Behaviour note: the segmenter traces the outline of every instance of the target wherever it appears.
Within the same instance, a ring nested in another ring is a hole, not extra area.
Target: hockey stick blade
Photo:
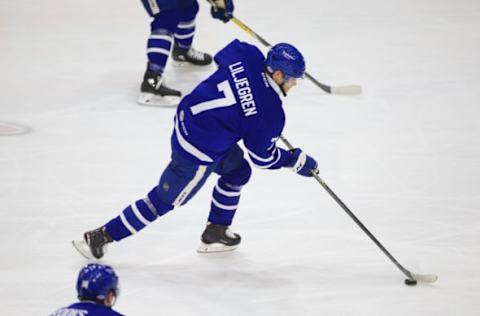
[[[331,89],[331,94],[346,95],[358,95],[362,94],[362,90],[361,86],[355,85],[347,85],[343,86],[332,86]]]
[[[437,281],[438,280],[438,276],[433,274],[419,274],[411,273],[412,276],[416,281],[424,283],[433,283]]]
[[[325,92],[329,94],[344,95],[357,95],[362,94],[362,90],[361,86],[357,85],[334,86],[330,86],[322,83],[312,76],[307,72],[305,72],[305,77],[318,87]]]
[[[337,203],[350,217],[362,230],[377,246],[404,275],[409,278],[404,281],[408,285],[414,285],[418,282],[427,283],[433,283],[437,281],[438,277],[437,275],[429,274],[416,274],[411,272],[403,267],[365,226],[330,188],[323,180],[319,175],[318,169],[312,169],[311,172],[312,177],[320,184]],[[289,150],[293,150],[295,148],[282,134],[279,139],[283,141]]]

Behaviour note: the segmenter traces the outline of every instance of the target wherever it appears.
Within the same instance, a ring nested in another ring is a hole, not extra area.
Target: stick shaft
[[[266,40],[265,39],[255,32],[245,24],[235,17],[232,17],[231,20],[238,26],[251,36],[255,38],[259,41],[265,46],[267,47],[271,47],[272,45]],[[307,72],[305,72],[305,76],[312,82],[321,89],[325,92],[331,94],[333,89],[329,86],[321,83]]]
[[[271,47],[272,45],[258,34],[255,32],[245,24],[235,17],[232,17],[231,20],[238,26],[251,36],[255,38],[260,41],[263,45],[267,47]]]
[[[317,170],[312,170],[312,175],[329,194],[342,208],[354,221],[369,237],[382,251],[397,267],[404,275],[411,279],[414,278],[411,272],[402,266],[377,239],[363,224],[353,213],[334,192],[330,188],[322,179],[319,175]],[[293,150],[294,148],[290,142],[282,136],[280,138],[290,150]]]

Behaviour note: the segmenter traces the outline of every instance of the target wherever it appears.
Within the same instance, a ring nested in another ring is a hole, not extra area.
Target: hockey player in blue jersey
[[[165,85],[163,73],[171,50],[175,64],[180,65],[206,66],[212,64],[212,57],[208,54],[195,50],[192,46],[195,30],[195,18],[199,9],[198,0],[141,0],[147,12],[154,19],[151,23],[151,33],[148,39],[147,48],[148,63],[141,87],[141,94],[137,102],[144,105],[164,106],[179,105],[181,92],[170,88]],[[227,23],[232,16],[234,8],[233,0],[211,0],[211,14],[215,18]]]
[[[76,286],[79,302],[70,305],[70,306],[59,309],[49,316],[123,316],[112,309],[118,295],[118,277],[112,268],[109,266],[98,264],[88,264],[81,269],[79,273]]]
[[[100,228],[84,233],[84,240],[73,242],[75,247],[87,258],[101,258],[104,253],[104,246],[113,241],[119,241],[138,232],[171,210],[188,202],[202,186],[212,172],[220,176],[214,188],[207,225],[201,237],[200,253],[233,250],[239,245],[241,238],[229,229],[238,206],[242,188],[250,180],[251,170],[250,163],[245,159],[243,151],[237,143],[242,141],[253,165],[262,169],[290,168],[302,176],[310,176],[317,165],[316,161],[299,149],[288,151],[277,147],[277,141],[284,127],[285,119],[282,102],[288,91],[296,85],[296,79],[304,77],[305,67],[304,58],[296,48],[288,44],[278,44],[271,48],[266,59],[257,47],[235,40],[214,56],[219,69],[183,98],[176,112],[171,140],[172,150],[171,160],[161,176],[159,183],[143,198],[125,208],[120,214]]]

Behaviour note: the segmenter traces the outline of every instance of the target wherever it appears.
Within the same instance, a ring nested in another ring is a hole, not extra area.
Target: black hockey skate
[[[241,237],[237,234],[230,231],[229,226],[212,224],[208,223],[206,228],[203,233],[201,237],[201,244],[197,251],[197,252],[202,253],[218,252],[231,251],[237,248],[241,241]]]
[[[72,241],[73,246],[85,257],[89,259],[97,258],[98,259],[102,258],[105,252],[105,246],[113,241],[112,237],[108,233],[105,229],[105,226],[97,229],[84,233],[84,240]]]
[[[179,104],[181,97],[181,92],[167,87],[164,83],[164,79],[161,73],[156,72],[152,71],[147,68],[146,72],[145,72],[143,81],[141,85],[141,94],[137,102],[142,105],[159,106],[176,106]]]
[[[212,56],[206,53],[198,51],[191,47],[189,49],[185,49],[181,48],[175,42],[172,52],[172,57],[175,62],[174,64],[177,66],[206,66],[212,64]]]

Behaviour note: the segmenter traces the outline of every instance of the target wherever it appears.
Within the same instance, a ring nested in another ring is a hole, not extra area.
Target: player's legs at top
[[[175,62],[174,65],[179,66],[191,65],[198,66],[204,66],[212,64],[212,57],[208,54],[197,50],[192,47],[192,43],[195,35],[195,18],[199,9],[198,3],[194,2],[192,5],[179,11],[179,22],[176,27],[174,35],[174,46],[172,56]]]
[[[147,12],[153,19],[151,23],[151,32],[148,39],[147,46],[147,52],[148,62],[141,86],[141,94],[138,101],[142,105],[165,106],[176,106],[180,102],[181,96],[181,92],[177,90],[167,87],[165,83],[164,71],[170,54],[173,42],[173,35],[178,24],[181,10],[174,7],[162,7],[163,2],[155,0],[141,0]]]

